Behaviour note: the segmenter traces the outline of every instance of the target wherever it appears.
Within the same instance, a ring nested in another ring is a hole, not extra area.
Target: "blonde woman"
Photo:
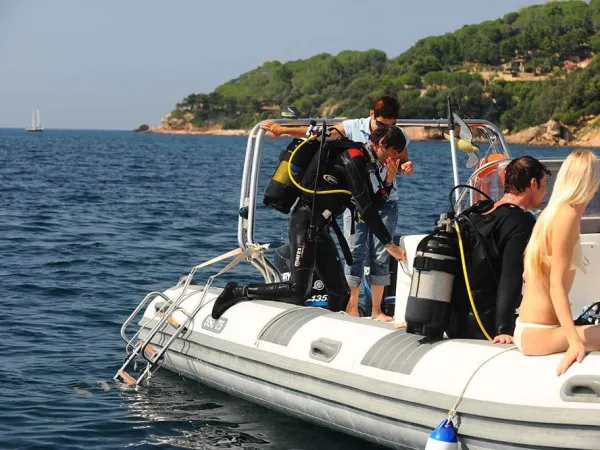
[[[600,181],[600,168],[598,158],[588,150],[575,150],[566,159],[559,170],[548,205],[538,218],[525,252],[524,265],[525,290],[519,317],[516,322],[514,342],[524,355],[544,355],[567,352],[557,368],[557,375],[562,375],[575,361],[582,362],[586,351],[600,350],[600,326],[575,326],[568,297],[577,270],[586,270],[579,241],[580,221],[586,207],[597,191]]]

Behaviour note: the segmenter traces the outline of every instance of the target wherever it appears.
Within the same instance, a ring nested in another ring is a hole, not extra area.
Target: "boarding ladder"
[[[238,248],[207,261],[194,267],[187,276],[182,277],[176,285],[178,288],[183,282],[183,288],[180,294],[174,300],[159,292],[150,292],[135,309],[124,323],[121,329],[121,335],[126,343],[126,356],[122,365],[113,378],[117,380],[121,379],[127,384],[139,386],[147,381],[159,366],[164,355],[171,345],[179,336],[188,332],[191,323],[196,315],[206,304],[205,299],[214,280],[221,275],[243,261],[258,258],[264,259],[263,252],[268,248],[270,244],[251,244],[244,250]],[[199,269],[231,257],[236,257],[220,271],[209,277],[202,292],[200,300],[191,313],[187,312],[181,304],[195,292],[187,293],[189,287],[195,274]],[[139,314],[149,303],[158,297],[162,298],[166,302],[158,307],[152,319],[144,321],[143,316],[139,328],[132,337],[127,337],[127,330]],[[175,330],[161,349],[157,350],[149,345],[153,338],[160,332],[168,335],[167,328],[169,323]],[[147,362],[146,366],[137,379],[130,375],[127,371],[130,364],[139,357],[144,358]],[[180,311],[186,318],[182,324],[174,317],[174,313]],[[145,325],[152,322],[156,322],[143,338],[140,338],[141,332],[148,329]]]

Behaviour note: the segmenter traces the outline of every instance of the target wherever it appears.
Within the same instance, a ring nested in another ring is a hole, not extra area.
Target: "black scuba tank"
[[[459,269],[459,256],[457,239],[454,229],[450,226],[451,222],[444,218],[440,223],[447,221],[445,225],[441,225],[419,243],[413,265],[413,271],[410,290],[407,302],[405,318],[407,325],[407,332],[422,335],[436,340],[441,339],[449,323],[451,312],[451,303],[454,281]]]
[[[299,183],[311,161],[319,148],[319,140],[315,139],[308,141],[300,139],[294,139],[281,153],[279,159],[279,163],[267,185],[264,192],[263,203],[287,215],[298,197],[300,192],[289,177],[288,166],[293,153],[301,144],[302,146],[295,154],[291,166],[291,172],[295,180]]]

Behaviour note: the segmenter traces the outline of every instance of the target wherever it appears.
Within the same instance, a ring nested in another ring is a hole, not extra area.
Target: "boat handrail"
[[[260,165],[265,133],[260,127],[261,121],[251,129],[248,138],[242,178],[239,207],[238,230],[238,243],[241,249],[245,249],[251,245],[260,245],[255,239],[255,224]],[[507,142],[498,127],[489,121],[476,119],[463,119],[467,126],[471,129],[480,129],[489,142],[491,147],[500,145],[497,151],[511,157]],[[301,118],[297,119],[274,119],[273,121],[285,127],[297,127],[310,126],[312,121],[316,122],[317,126],[321,125],[324,119],[328,128],[342,122],[346,118]],[[403,128],[418,127],[443,130],[448,128],[448,119],[397,119],[396,125]],[[261,260],[252,260],[251,264],[255,266],[267,281],[281,281],[281,272],[265,257]]]

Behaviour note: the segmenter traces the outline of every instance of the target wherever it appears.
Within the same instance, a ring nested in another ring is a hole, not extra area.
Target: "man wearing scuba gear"
[[[517,309],[520,305],[523,280],[523,255],[535,223],[535,218],[528,210],[538,209],[546,195],[549,171],[541,162],[529,155],[513,159],[504,170],[504,196],[494,204],[489,201],[480,202],[462,213],[463,218],[462,233],[467,246],[466,253],[469,281],[478,313],[486,330],[495,343],[512,343]],[[452,298],[452,314],[447,335],[452,338],[485,338],[473,314],[462,273],[456,276]]]
[[[212,313],[213,318],[217,319],[228,309],[239,302],[256,299],[274,300],[303,306],[311,291],[313,272],[317,273],[325,285],[328,295],[328,308],[333,311],[345,311],[350,294],[336,246],[329,231],[332,222],[343,212],[353,199],[364,220],[377,237],[384,243],[388,252],[397,259],[405,260],[405,251],[394,244],[378,213],[379,195],[372,192],[369,177],[369,154],[361,144],[351,142],[344,138],[342,145],[336,150],[336,141],[326,141],[323,149],[312,160],[302,179],[302,186],[316,187],[316,191],[302,192],[290,218],[289,235],[291,255],[291,274],[289,282],[247,285],[241,286],[234,282],[229,282],[215,302]],[[404,143],[403,133],[396,126],[378,130],[374,137],[379,145],[391,152]],[[320,195],[316,193],[331,190],[335,193]]]
[[[364,222],[355,223],[351,209],[344,212],[344,235],[349,244],[354,263],[345,266],[346,277],[350,287],[351,295],[346,312],[351,315],[358,316],[360,285],[363,279],[367,247],[369,244],[369,261],[372,305],[371,316],[376,319],[388,322],[393,319],[382,312],[381,305],[385,288],[390,282],[388,253],[381,242]],[[375,159],[370,166],[370,178],[374,192],[386,190],[387,200],[379,203],[379,214],[390,235],[394,236],[397,219],[399,197],[395,181],[396,174],[413,174],[413,164],[408,159],[408,145],[411,139],[403,132],[405,144],[400,150],[400,158],[389,158],[388,154],[374,149]],[[395,125],[399,111],[399,105],[395,97],[383,96],[374,101],[368,117],[343,121],[341,126],[337,125],[332,133],[345,136],[353,141],[368,144],[372,132],[378,128]],[[266,121],[260,127],[276,136],[286,134],[297,137],[305,137],[305,127],[284,127],[271,121]]]

